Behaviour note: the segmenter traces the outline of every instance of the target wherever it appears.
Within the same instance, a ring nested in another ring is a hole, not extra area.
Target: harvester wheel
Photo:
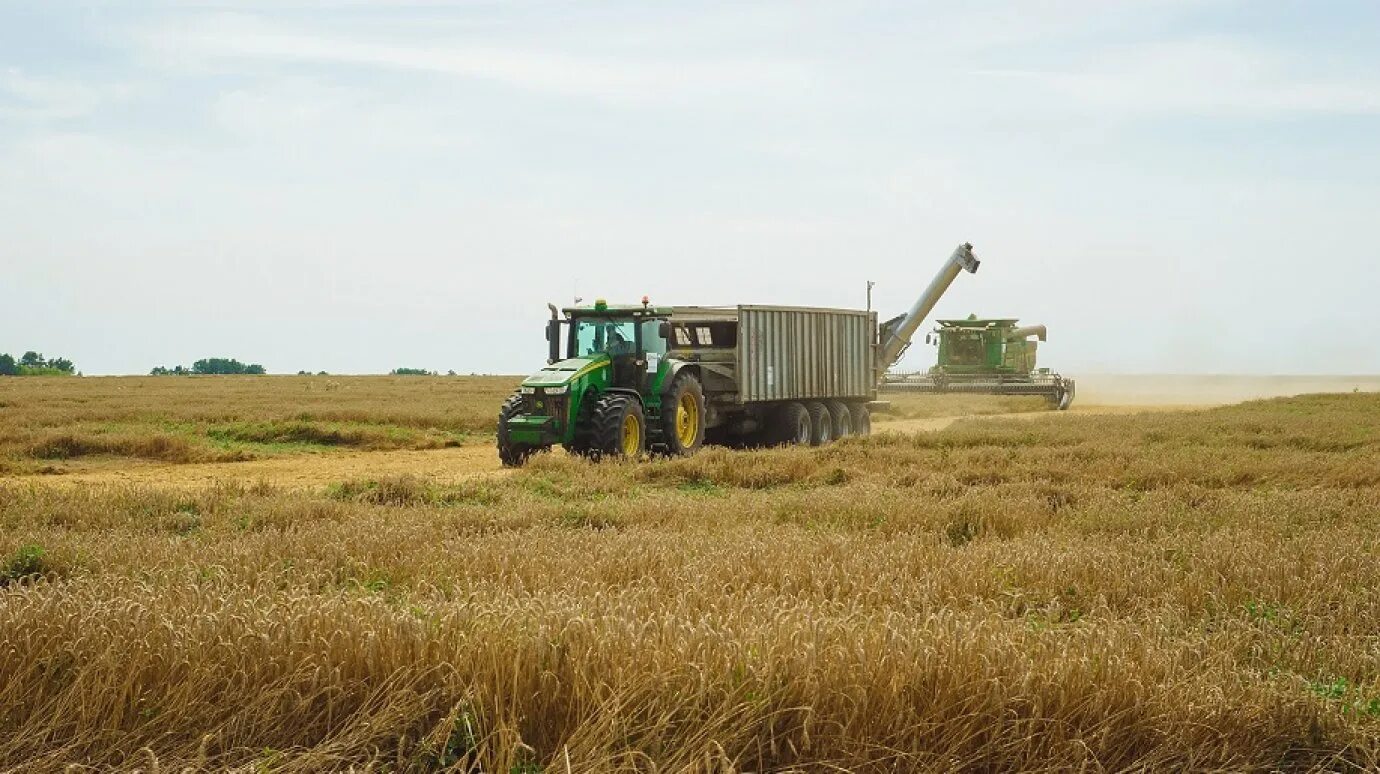
[[[813,432],[810,414],[802,404],[791,402],[779,406],[772,416],[772,422],[767,435],[772,445],[807,445],[811,443]]]
[[[862,437],[867,437],[871,435],[872,428],[871,424],[870,411],[865,404],[856,404],[850,408],[854,435]]]
[[[830,416],[833,421],[833,439],[839,439],[848,437],[854,434],[853,424],[851,411],[847,405],[840,401],[829,401],[826,405]]]
[[[647,432],[645,416],[640,402],[631,396],[615,393],[609,393],[599,397],[595,404],[592,419],[592,442],[590,454],[596,458],[635,459],[641,457],[645,450]]]
[[[680,373],[674,380],[670,389],[664,396],[662,402],[661,438],[666,454],[674,456],[685,456],[697,452],[705,440],[705,401],[701,384],[693,373]]]
[[[508,420],[522,413],[522,395],[514,392],[503,404],[500,410],[497,427],[497,444],[500,461],[504,467],[520,467],[538,448],[532,445],[514,442],[510,440],[508,430]]]
[[[833,440],[834,436],[833,429],[833,421],[829,410],[823,403],[811,402],[807,407],[811,425],[810,445],[817,446],[826,444]]]

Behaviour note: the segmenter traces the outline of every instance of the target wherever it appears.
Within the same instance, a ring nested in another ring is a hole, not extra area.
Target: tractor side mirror
[[[549,349],[548,360],[548,364],[553,364],[560,359],[560,321],[556,319],[552,319],[547,324],[545,333]]]
[[[664,339],[668,341],[671,339],[672,333],[672,327],[670,323],[664,321],[659,324],[658,331],[659,335]]]
[[[926,333],[925,342],[927,345],[931,344],[931,335]]]

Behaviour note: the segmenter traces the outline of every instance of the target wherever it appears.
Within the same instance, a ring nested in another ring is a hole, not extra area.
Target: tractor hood
[[[609,365],[611,359],[606,355],[601,354],[589,357],[566,359],[548,366],[526,378],[522,383],[522,387],[546,387],[567,385],[579,378],[599,368]]]

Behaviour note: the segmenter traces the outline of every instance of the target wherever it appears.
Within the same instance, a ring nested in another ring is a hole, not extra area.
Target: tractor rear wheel
[[[609,393],[599,397],[595,403],[592,419],[590,455],[598,458],[631,459],[640,458],[646,449],[646,422],[641,403],[631,396],[617,393]]]
[[[692,373],[680,373],[674,380],[670,389],[664,396],[662,402],[661,441],[667,455],[684,456],[697,452],[705,440],[705,402],[702,385]]]
[[[509,419],[522,413],[522,406],[523,400],[520,393],[514,393],[503,404],[500,410],[497,427],[497,444],[500,461],[504,467],[521,467],[531,455],[537,451],[538,447],[532,445],[515,442],[509,438],[508,425]]]
[[[826,444],[833,440],[833,422],[828,409],[823,403],[811,402],[807,407],[811,423],[811,430],[810,445],[817,446]]]
[[[833,439],[840,439],[848,437],[854,434],[854,430],[851,411],[847,404],[840,401],[829,401],[826,405],[833,422]]]
[[[772,421],[767,436],[773,445],[809,445],[813,435],[810,414],[802,404],[791,402],[779,406],[772,415]]]

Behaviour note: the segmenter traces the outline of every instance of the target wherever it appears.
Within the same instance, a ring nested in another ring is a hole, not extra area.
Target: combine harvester
[[[704,443],[741,444],[821,444],[846,435],[868,435],[879,383],[907,346],[927,315],[961,271],[976,272],[979,264],[968,243],[957,247],[909,312],[879,327],[872,311],[773,306],[663,307],[649,304],[615,306],[604,302],[552,311],[546,327],[548,365],[523,381],[501,408],[497,429],[499,457],[505,466],[520,466],[532,454],[560,444],[573,453],[599,458],[635,458],[648,451],[669,455],[694,454]]]
[[[927,334],[926,342],[936,341],[938,348],[938,363],[927,372],[886,374],[881,387],[887,392],[952,393],[969,393],[1044,397],[1060,410],[1068,409],[1075,396],[1075,381],[1036,365],[1038,342],[1046,341],[1047,331],[1045,325],[1017,326],[1017,319],[981,319],[972,316],[962,320],[939,320],[933,339]]]

